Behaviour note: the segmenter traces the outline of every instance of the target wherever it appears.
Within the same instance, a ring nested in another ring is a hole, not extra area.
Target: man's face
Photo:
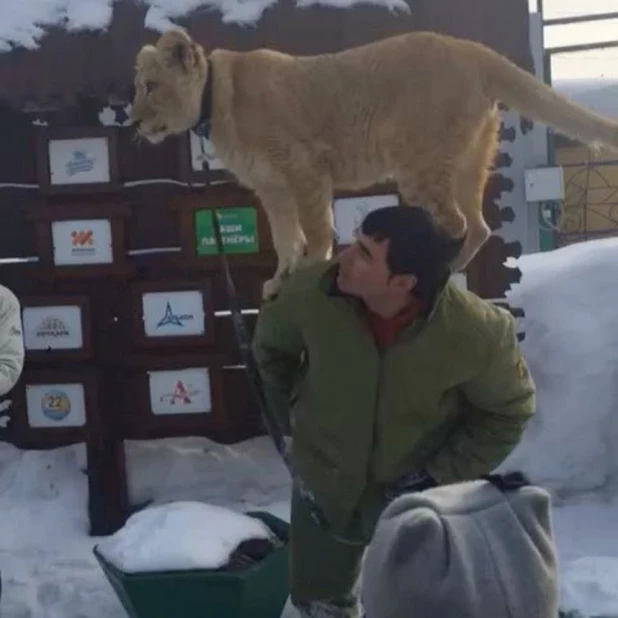
[[[378,242],[369,237],[357,232],[356,241],[341,252],[337,259],[340,265],[337,281],[339,288],[345,293],[365,299],[395,295],[407,294],[412,288],[414,284],[414,278],[406,275],[391,275],[387,263],[388,240]]]

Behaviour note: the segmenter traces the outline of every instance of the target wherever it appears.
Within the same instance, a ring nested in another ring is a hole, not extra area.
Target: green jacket
[[[493,470],[514,449],[535,406],[535,388],[519,349],[512,314],[449,282],[442,290],[428,316],[418,318],[401,333],[396,343],[382,352],[378,349],[358,310],[358,301],[337,291],[334,265],[323,264],[299,271],[287,281],[277,298],[263,303],[254,334],[253,349],[264,382],[268,404],[292,436],[292,454],[299,473],[335,527],[345,527],[368,487],[378,488],[393,482],[398,476],[424,468],[441,484],[476,478]]]

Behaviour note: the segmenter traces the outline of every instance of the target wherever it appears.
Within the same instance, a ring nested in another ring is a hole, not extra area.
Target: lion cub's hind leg
[[[472,141],[469,149],[462,157],[457,179],[457,196],[460,207],[465,214],[468,225],[467,234],[462,248],[451,265],[453,271],[463,270],[474,258],[491,235],[491,231],[484,219],[483,212],[483,202],[486,183],[498,149],[498,141],[499,119],[495,110],[484,122],[476,138]]]
[[[451,261],[451,268],[453,272],[463,271],[473,259],[488,239],[491,233],[490,227],[488,227],[480,213],[473,213],[467,220],[468,225],[465,239],[460,250],[455,258]]]
[[[256,192],[268,219],[273,244],[278,260],[277,268],[272,278],[264,282],[262,290],[262,297],[265,301],[277,294],[285,277],[296,270],[298,263],[304,252],[305,238],[300,224],[297,204],[291,192],[281,188],[256,190]]]
[[[332,204],[332,190],[328,181],[324,179],[315,179],[313,182],[306,184],[305,188],[297,188],[296,198],[301,226],[306,239],[306,251],[299,263],[300,268],[331,259],[332,254],[334,235],[334,218]]]

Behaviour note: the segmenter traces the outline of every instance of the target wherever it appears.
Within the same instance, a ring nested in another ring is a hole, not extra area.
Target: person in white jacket
[[[0,285],[0,398],[13,389],[20,377],[23,369],[25,353],[22,331],[21,318],[21,309],[19,301],[13,292],[5,286]]]
[[[12,390],[20,378],[24,366],[25,349],[22,333],[21,316],[21,306],[15,294],[5,286],[0,285],[0,398]],[[0,417],[5,408],[2,404],[7,402],[0,401]],[[0,575],[0,597],[2,594],[2,583]]]

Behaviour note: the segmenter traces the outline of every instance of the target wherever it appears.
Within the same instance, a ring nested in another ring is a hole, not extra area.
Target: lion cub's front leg
[[[267,300],[277,294],[286,276],[294,272],[304,252],[305,238],[300,225],[296,202],[290,193],[279,190],[263,190],[257,192],[268,219],[274,248],[277,254],[278,262],[277,268],[272,278],[264,282],[262,289],[262,299]]]
[[[332,256],[334,236],[334,215],[332,205],[333,196],[328,180],[324,178],[316,178],[307,183],[307,188],[297,192],[297,200],[300,223],[306,239],[306,254],[301,258],[300,267],[306,267],[319,262],[328,261]]]

